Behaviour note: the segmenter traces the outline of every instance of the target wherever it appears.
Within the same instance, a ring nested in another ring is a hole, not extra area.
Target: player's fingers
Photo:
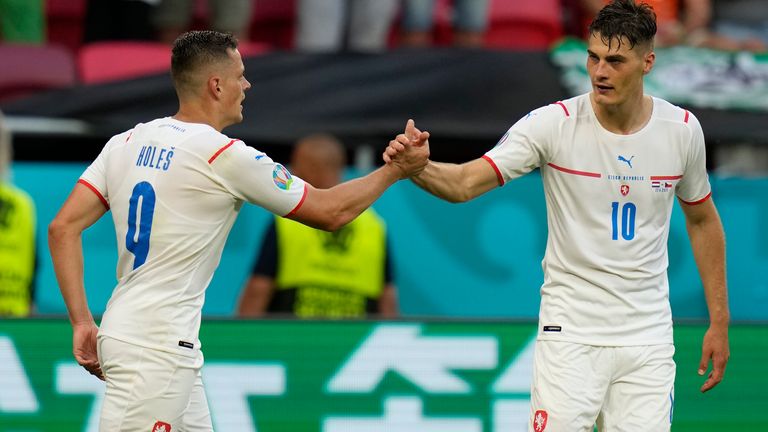
[[[417,142],[417,145],[424,145],[429,138],[430,136],[429,132],[421,132],[419,135]]]
[[[400,134],[396,137],[395,141],[405,145],[411,144],[411,140],[404,134]]]
[[[388,164],[392,162],[392,160],[389,155],[385,151],[382,155],[382,157],[385,163]]]
[[[711,351],[707,350],[705,351],[703,350],[701,359],[699,364],[698,373],[701,377],[702,376],[706,373],[710,359],[712,354]]]
[[[413,137],[416,133],[414,131],[415,127],[415,123],[413,119],[408,119],[407,123],[406,124],[405,132],[409,137]]]
[[[700,390],[702,391],[700,392],[706,392],[712,389],[713,388],[722,381],[722,375],[718,375],[714,373],[716,372],[711,372],[708,378],[702,386]]]
[[[387,147],[386,152],[391,156],[395,156],[405,147],[401,144],[394,142],[395,143],[391,143],[389,147]]]

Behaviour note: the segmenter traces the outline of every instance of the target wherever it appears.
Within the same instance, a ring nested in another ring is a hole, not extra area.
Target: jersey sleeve
[[[549,157],[552,133],[556,129],[559,122],[563,117],[563,110],[555,104],[536,109],[525,116],[512,126],[502,137],[493,149],[487,152],[483,158],[491,163],[499,176],[499,180],[501,184],[526,174],[545,163]]]
[[[306,183],[301,179],[292,175],[283,165],[275,162],[264,153],[246,145],[241,141],[235,140],[224,151],[220,150],[209,162],[214,172],[221,180],[223,185],[234,197],[260,206],[271,212],[281,216],[287,215],[295,211],[303,201],[306,193]]]
[[[131,131],[115,136],[109,140],[95,160],[86,169],[80,177],[78,182],[86,186],[94,192],[104,204],[109,209],[110,194],[107,185],[107,156],[115,142],[125,138]]]
[[[696,204],[704,201],[711,195],[711,189],[706,168],[706,154],[704,136],[701,126],[695,116],[690,115],[689,124],[691,135],[683,175],[676,188],[676,195],[684,202],[691,204]]]

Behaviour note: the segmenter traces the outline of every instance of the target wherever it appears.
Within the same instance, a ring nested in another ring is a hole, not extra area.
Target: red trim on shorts
[[[209,165],[210,164],[224,151],[236,142],[240,140],[236,139],[232,139],[231,141],[219,149],[208,161]]]
[[[698,205],[706,201],[711,197],[712,193],[711,190],[705,197],[699,200],[690,202],[686,201],[681,199],[682,202],[688,205]]]
[[[565,113],[566,117],[570,117],[569,112],[568,110],[562,101],[557,101],[559,102],[554,103],[561,106]]]
[[[684,123],[688,123],[689,119],[689,111],[687,110],[685,110]]]
[[[489,156],[483,154],[482,159],[486,160],[491,166],[495,172],[500,186],[503,186],[505,183],[504,179],[500,171],[495,163]]]
[[[650,179],[653,180],[678,180],[682,178],[684,176],[682,175],[678,175],[674,176],[651,176]]]
[[[98,189],[84,179],[80,179],[76,182],[85,186],[94,192],[102,203],[106,208],[108,211],[110,208],[109,204],[107,201],[103,196]]]
[[[575,170],[567,168],[561,167],[552,163],[548,163],[547,165],[555,169],[566,173],[590,177],[600,178],[603,176],[599,173],[595,173]]]
[[[284,217],[288,218],[296,213],[302,205],[305,200],[308,193],[308,188],[306,184],[304,186],[304,190],[301,198],[298,204],[287,214]]]

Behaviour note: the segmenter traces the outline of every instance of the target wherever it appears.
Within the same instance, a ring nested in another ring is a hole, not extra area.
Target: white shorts
[[[135,345],[104,336],[99,336],[97,345],[99,360],[106,379],[106,392],[100,419],[100,432],[130,431],[211,432],[213,427],[201,377],[203,358],[202,353],[197,357],[188,357]]]
[[[662,345],[611,347],[595,346],[556,341],[539,341],[535,347],[529,432],[592,432],[596,423],[600,432],[666,432],[670,430],[674,403],[675,364],[673,359],[674,346],[670,344]]]

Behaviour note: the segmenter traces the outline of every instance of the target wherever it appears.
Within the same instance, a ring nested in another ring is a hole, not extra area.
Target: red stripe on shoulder
[[[81,184],[88,188],[96,194],[99,199],[106,208],[108,211],[110,208],[109,204],[107,201],[98,189],[94,186],[85,180],[81,179],[80,179],[76,182],[80,184]]]
[[[554,104],[561,106],[565,113],[566,117],[569,117],[570,115],[568,110],[562,101],[559,101]]]
[[[305,200],[308,193],[308,188],[306,184],[304,186],[304,190],[301,198],[298,204],[287,214],[284,217],[288,218],[296,213],[302,205]]]
[[[706,201],[711,197],[712,193],[711,190],[705,197],[699,200],[690,202],[680,199],[680,201],[688,205],[698,205],[705,202]]]
[[[683,110],[685,111],[684,118],[684,123],[688,123],[690,114],[688,110]]]
[[[500,172],[500,171],[495,163],[489,156],[483,154],[482,159],[486,160],[491,166],[493,169],[497,177],[500,186],[503,186],[505,183],[504,179]]]
[[[127,137],[125,141],[127,143],[130,139],[132,135],[132,130]]]
[[[214,155],[208,160],[209,165],[210,164],[223,152],[231,146],[236,142],[240,140],[236,139],[232,139],[231,141],[216,151]]]

